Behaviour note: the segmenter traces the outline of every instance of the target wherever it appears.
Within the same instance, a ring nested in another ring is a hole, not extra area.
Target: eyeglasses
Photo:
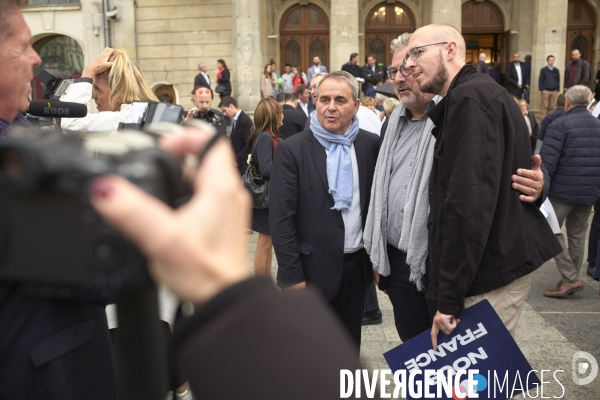
[[[415,47],[409,50],[407,54],[407,59],[410,55],[410,57],[414,62],[418,58],[421,53],[421,49],[425,47],[436,45],[444,45],[449,43],[447,42],[440,42],[436,43],[420,46]]]
[[[398,72],[400,72],[402,76],[407,77],[411,75],[411,71],[407,68],[406,68],[405,64],[402,64],[399,69],[394,67],[390,67],[387,72],[387,75],[390,80],[394,80],[397,73]]]

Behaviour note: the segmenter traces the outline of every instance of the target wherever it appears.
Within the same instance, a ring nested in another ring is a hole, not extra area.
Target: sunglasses
[[[198,89],[196,92],[196,94],[201,95],[205,95],[203,94],[209,95],[211,94],[211,90],[209,89]]]

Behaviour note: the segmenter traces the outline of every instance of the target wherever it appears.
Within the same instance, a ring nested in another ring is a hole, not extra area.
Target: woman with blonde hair
[[[273,154],[280,139],[279,130],[283,123],[283,108],[278,102],[271,98],[264,98],[257,106],[254,116],[254,128],[248,140],[248,146],[250,150],[250,163],[256,168],[256,172],[266,180],[270,179],[273,162]],[[262,275],[271,276],[272,250],[272,242],[269,225],[269,209],[258,209],[254,208],[252,216],[252,230],[259,233],[254,260],[254,267],[255,275]]]
[[[61,118],[61,128],[69,133],[84,132],[108,132],[117,130],[120,122],[125,122],[128,116],[131,105],[134,101],[158,101],[157,97],[148,86],[139,69],[131,60],[123,48],[105,48],[101,55],[83,70],[82,77],[69,86],[66,93],[61,97],[61,101],[88,104],[93,98],[99,113],[88,113],[86,117],[80,118]]]
[[[271,64],[267,64],[264,68],[260,83],[262,98],[274,98],[274,88],[276,84]]]

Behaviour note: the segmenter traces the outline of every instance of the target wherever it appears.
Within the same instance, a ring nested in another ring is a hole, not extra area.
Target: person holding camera
[[[203,120],[211,124],[221,133],[225,133],[227,127],[224,118],[224,116],[221,111],[211,108],[214,95],[212,89],[207,86],[198,86],[193,89],[192,94],[192,103],[196,106],[188,111],[184,121],[189,121],[195,119]]]
[[[122,48],[107,48],[96,59],[83,70],[82,76],[69,86],[65,94],[61,97],[61,101],[88,104],[92,98],[95,102],[99,113],[88,113],[86,117],[80,118],[61,118],[61,128],[68,133],[84,132],[109,132],[117,130],[121,122],[126,122],[131,104],[135,101],[158,101],[157,97],[148,86],[139,69],[128,56],[126,51]]]

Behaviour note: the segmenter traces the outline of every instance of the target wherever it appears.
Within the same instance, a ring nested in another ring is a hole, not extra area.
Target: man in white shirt
[[[521,100],[523,93],[523,91],[529,88],[529,78],[526,73],[520,62],[520,57],[519,53],[513,53],[513,62],[508,65],[506,69],[507,91],[514,97]]]
[[[298,85],[296,89],[296,94],[298,98],[298,106],[306,115],[308,117],[313,109],[313,105],[310,101],[310,93],[308,85]]]
[[[209,75],[207,73],[207,67],[205,63],[201,63],[198,65],[199,73],[195,78],[194,83],[194,87],[199,86],[203,86],[210,87],[211,82],[210,79]]]

